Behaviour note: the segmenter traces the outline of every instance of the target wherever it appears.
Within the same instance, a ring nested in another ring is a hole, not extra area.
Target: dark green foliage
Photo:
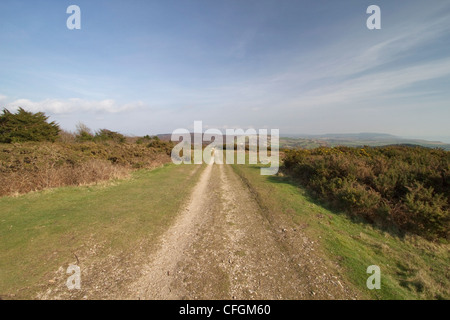
[[[81,142],[94,141],[94,136],[91,134],[87,132],[84,131],[77,134],[76,139],[77,142]]]
[[[120,133],[116,132],[106,129],[102,129],[98,130],[94,135],[91,129],[84,124],[80,122],[77,126],[76,135],[76,142],[87,142],[91,141],[96,142],[111,142],[122,143],[126,142],[126,137]]]
[[[152,136],[146,135],[146,136],[138,138],[136,141],[137,144],[147,144],[154,140],[160,141],[158,140],[160,140],[158,136]]]
[[[101,129],[95,134],[94,141],[113,141],[119,143],[124,143],[126,140],[125,136],[117,132],[111,131],[107,129]]]
[[[152,136],[146,135],[146,136],[138,138],[136,141],[137,144],[144,144],[149,148],[162,151],[168,155],[170,155],[173,148],[174,147],[174,143],[170,141],[165,141],[161,140],[158,136]]]
[[[161,150],[162,151],[168,155],[170,155],[174,145],[171,141],[163,141],[157,138],[153,140],[147,144],[147,147],[150,148],[157,150]]]
[[[353,148],[347,147],[325,148],[319,148],[311,150],[285,150],[284,167],[289,173],[297,178],[320,198],[327,201],[336,207],[343,209],[354,215],[364,216],[367,220],[424,236],[428,238],[449,237],[450,210],[450,152],[438,149],[430,149],[418,147],[395,146],[377,147]]]
[[[79,142],[83,142],[92,141],[94,140],[94,136],[92,133],[91,129],[84,124],[83,123],[79,123],[77,126],[76,135],[76,141]]]
[[[54,142],[57,138],[60,130],[58,125],[54,122],[47,122],[48,118],[43,112],[34,113],[26,111],[20,107],[16,113],[12,113],[6,109],[3,109],[3,113],[0,116],[0,143],[11,143],[31,141],[49,141]]]

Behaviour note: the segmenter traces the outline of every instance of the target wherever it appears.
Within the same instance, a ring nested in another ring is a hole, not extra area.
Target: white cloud
[[[115,100],[109,99],[95,101],[97,100],[86,100],[77,98],[65,99],[67,100],[59,99],[47,99],[40,101],[34,101],[22,98],[8,103],[6,103],[6,107],[11,110],[15,110],[20,107],[32,112],[46,112],[54,114],[68,114],[80,112],[111,113],[118,113],[137,109],[143,107],[144,103],[140,101],[123,104],[119,104]],[[0,95],[0,101],[6,100],[6,96]]]

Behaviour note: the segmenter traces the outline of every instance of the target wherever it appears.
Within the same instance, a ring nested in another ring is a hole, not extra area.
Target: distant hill
[[[284,135],[280,137],[280,147],[291,148],[298,147],[307,148],[309,149],[324,146],[334,147],[335,146],[350,146],[354,147],[367,146],[407,145],[410,146],[419,146],[431,148],[441,148],[445,150],[450,150],[450,144],[445,143],[438,141],[432,141],[417,139],[408,139],[389,134],[381,133],[353,133],[349,134],[333,134],[313,135],[303,134]],[[159,134],[158,137],[164,141],[169,141],[171,138],[171,134]],[[204,144],[208,144],[211,140],[209,136],[203,134]],[[191,141],[194,142],[194,133],[191,133]]]
[[[398,145],[413,145],[431,148],[441,148],[445,150],[450,150],[450,144],[445,143],[438,141],[431,141],[419,139],[409,139],[403,138],[389,134],[381,133],[356,133],[352,134],[340,134],[306,135],[286,135],[280,138],[280,145],[286,147],[297,147],[312,148],[322,146],[337,146],[339,145],[356,147],[361,146],[375,146]]]
[[[356,133],[354,134],[327,134],[323,135],[323,137],[332,139],[336,139],[353,140],[351,139],[360,140],[384,140],[395,139],[399,138],[395,136],[390,134],[378,133]]]
[[[208,144],[211,140],[211,135],[207,135],[198,133],[190,133],[191,137],[191,142],[194,143],[194,138],[196,137],[202,139],[206,141],[205,143]],[[171,139],[172,134],[158,134],[157,137],[161,140],[166,141],[170,141]]]

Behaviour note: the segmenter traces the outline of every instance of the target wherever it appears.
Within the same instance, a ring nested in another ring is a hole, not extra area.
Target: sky
[[[20,107],[33,112],[43,111],[66,130],[74,131],[77,123],[82,122],[94,130],[105,128],[131,135],[169,133],[178,128],[193,129],[194,121],[203,121],[203,128],[279,129],[281,134],[311,134],[375,132],[450,142],[450,2],[446,0],[421,1],[411,0],[181,0],[106,0],[35,1],[1,0],[0,5],[0,107],[13,111]],[[79,5],[81,12],[81,30],[68,30],[66,23],[70,15],[65,12],[70,5]],[[365,23],[370,16],[366,11],[371,4],[381,8],[381,30],[369,30]]]

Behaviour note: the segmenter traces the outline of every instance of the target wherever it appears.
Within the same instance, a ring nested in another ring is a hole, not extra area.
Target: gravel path
[[[204,170],[188,202],[174,223],[161,238],[159,248],[154,255],[150,257],[141,277],[135,281],[127,291],[130,299],[350,299],[358,297],[347,285],[332,272],[333,268],[317,251],[317,243],[304,235],[299,227],[294,226],[283,216],[267,218],[247,187],[229,165],[209,164]]]

